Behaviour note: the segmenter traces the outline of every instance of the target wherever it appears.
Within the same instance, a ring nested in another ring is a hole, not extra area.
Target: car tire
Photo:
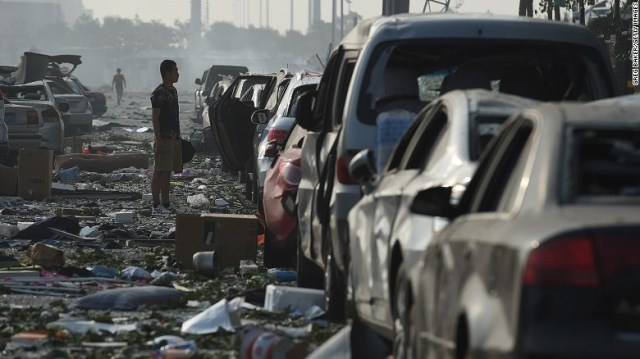
[[[297,286],[303,288],[324,289],[324,273],[322,269],[314,263],[315,262],[306,257],[302,249],[300,234],[297,228],[294,232],[297,248],[297,271],[298,277],[297,282]]]
[[[294,238],[289,238],[287,242],[283,245],[277,246],[274,245],[274,235],[267,229],[265,229],[264,261],[264,268],[294,268],[296,265],[295,255],[296,256],[295,244],[291,243]]]
[[[351,326],[350,340],[351,350],[351,358],[384,359],[389,358],[390,353],[390,349],[388,341],[375,332],[372,328],[355,316],[352,321]]]
[[[328,242],[329,246],[325,263],[325,279],[325,306],[326,316],[328,320],[338,323],[344,323],[345,319],[346,299],[346,282],[344,274],[340,272],[335,261],[335,257],[330,238]]]
[[[397,272],[395,281],[394,296],[392,303],[392,314],[394,334],[393,349],[393,357],[400,359],[412,358],[415,355],[412,352],[413,329],[412,314],[413,298],[410,284],[407,278],[406,269],[402,263]]]

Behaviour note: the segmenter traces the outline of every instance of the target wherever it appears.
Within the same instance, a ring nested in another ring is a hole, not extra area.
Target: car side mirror
[[[304,129],[309,131],[313,131],[316,127],[314,121],[314,107],[315,101],[317,97],[317,90],[313,90],[302,93],[298,97],[295,118],[296,116],[296,122]]]
[[[70,107],[69,103],[63,102],[58,104],[58,109],[62,112],[68,112],[70,108]]]
[[[278,152],[278,145],[276,140],[269,141],[265,149],[265,157],[270,158],[274,158],[277,156]]]
[[[452,219],[456,216],[456,208],[451,203],[452,187],[432,187],[418,192],[412,203],[410,208],[412,213],[420,214],[435,217],[440,217]]]
[[[349,164],[349,172],[352,178],[358,183],[363,184],[370,181],[374,179],[376,175],[376,167],[374,154],[372,150],[368,149],[364,149],[355,155]]]
[[[200,78],[196,78],[195,80],[195,84],[197,85],[201,85],[202,83],[201,79]]]
[[[263,125],[269,122],[269,112],[271,112],[267,109],[262,109],[254,111],[251,117],[251,122],[254,124],[259,125]]]

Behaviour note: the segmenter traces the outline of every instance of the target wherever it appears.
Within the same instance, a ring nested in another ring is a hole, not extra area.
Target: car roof
[[[451,94],[460,93],[477,103],[481,109],[492,108],[498,109],[507,107],[510,108],[523,108],[535,106],[541,102],[539,101],[514,95],[483,89],[471,89],[469,90],[454,90],[450,92]],[[447,97],[447,94],[442,95]]]
[[[361,22],[342,39],[341,45],[347,47],[362,47],[372,37],[386,39],[439,38],[484,38],[511,39],[568,43],[592,46],[599,43],[594,42],[595,37],[586,27],[573,24],[523,17],[482,14],[430,13],[426,14],[404,14],[371,18]]]
[[[599,101],[588,103],[571,102],[553,103],[549,103],[541,105],[532,109],[540,114],[544,121],[560,121],[570,126],[607,127],[630,126],[636,127],[640,126],[640,95],[630,95]]]

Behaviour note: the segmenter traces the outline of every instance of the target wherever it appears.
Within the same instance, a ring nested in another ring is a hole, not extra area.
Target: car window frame
[[[409,143],[406,151],[399,165],[399,170],[418,169],[422,169],[425,162],[427,162],[432,153],[435,144],[449,123],[449,114],[450,112],[444,104],[440,101],[429,113],[422,123],[417,129],[416,134]]]
[[[427,119],[433,108],[441,102],[434,102],[428,105],[416,115],[414,120],[405,131],[388,160],[382,172],[386,173],[398,170],[402,161],[402,159],[407,151],[412,140],[418,133],[418,129]]]
[[[328,106],[332,104],[333,96],[330,95],[334,94],[335,84],[338,78],[338,71],[336,71],[336,67],[340,65],[344,55],[344,49],[341,45],[328,60],[324,73],[318,85],[317,94],[314,105],[313,112],[313,118],[315,125],[313,132],[321,132],[325,127],[325,123],[328,122],[326,117],[327,117]]]
[[[477,213],[490,212],[498,212],[498,207],[503,194],[506,189],[506,185],[514,171],[525,149],[531,141],[535,128],[535,122],[525,117],[518,117],[515,122],[515,126],[510,131],[498,147],[495,154],[490,159],[487,171],[476,191],[476,195],[472,203],[471,212]]]
[[[331,106],[331,112],[332,116],[330,121],[331,127],[329,130],[337,131],[342,127],[344,111],[349,88],[354,74],[356,64],[359,57],[360,50],[346,50],[340,65],[335,91],[333,93],[333,98]]]

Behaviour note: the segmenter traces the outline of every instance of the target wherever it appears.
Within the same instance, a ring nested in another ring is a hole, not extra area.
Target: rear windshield
[[[46,92],[44,86],[32,86],[28,87],[0,87],[0,88],[5,95],[5,97],[11,100],[27,100],[44,101],[48,101],[47,93]]]
[[[67,87],[54,82],[48,82],[49,88],[50,86],[51,91],[54,95],[59,94],[73,94],[73,92]]]
[[[507,120],[508,116],[489,116],[481,114],[471,120],[469,135],[469,152],[470,160],[477,161],[488,144],[500,131],[504,122]]]
[[[640,129],[586,129],[570,128],[566,151],[567,163],[563,186],[563,198],[565,203],[599,200],[610,200],[617,202],[624,198],[631,198],[640,199]]]
[[[371,58],[358,106],[358,119],[365,123],[374,124],[379,113],[399,108],[417,112],[425,105],[440,95],[452,90],[479,88],[545,101],[558,101],[563,100],[586,101],[613,96],[614,92],[606,64],[597,51],[592,48],[566,44],[495,40],[474,41],[449,39],[445,41],[413,42],[393,42],[381,44]]]

